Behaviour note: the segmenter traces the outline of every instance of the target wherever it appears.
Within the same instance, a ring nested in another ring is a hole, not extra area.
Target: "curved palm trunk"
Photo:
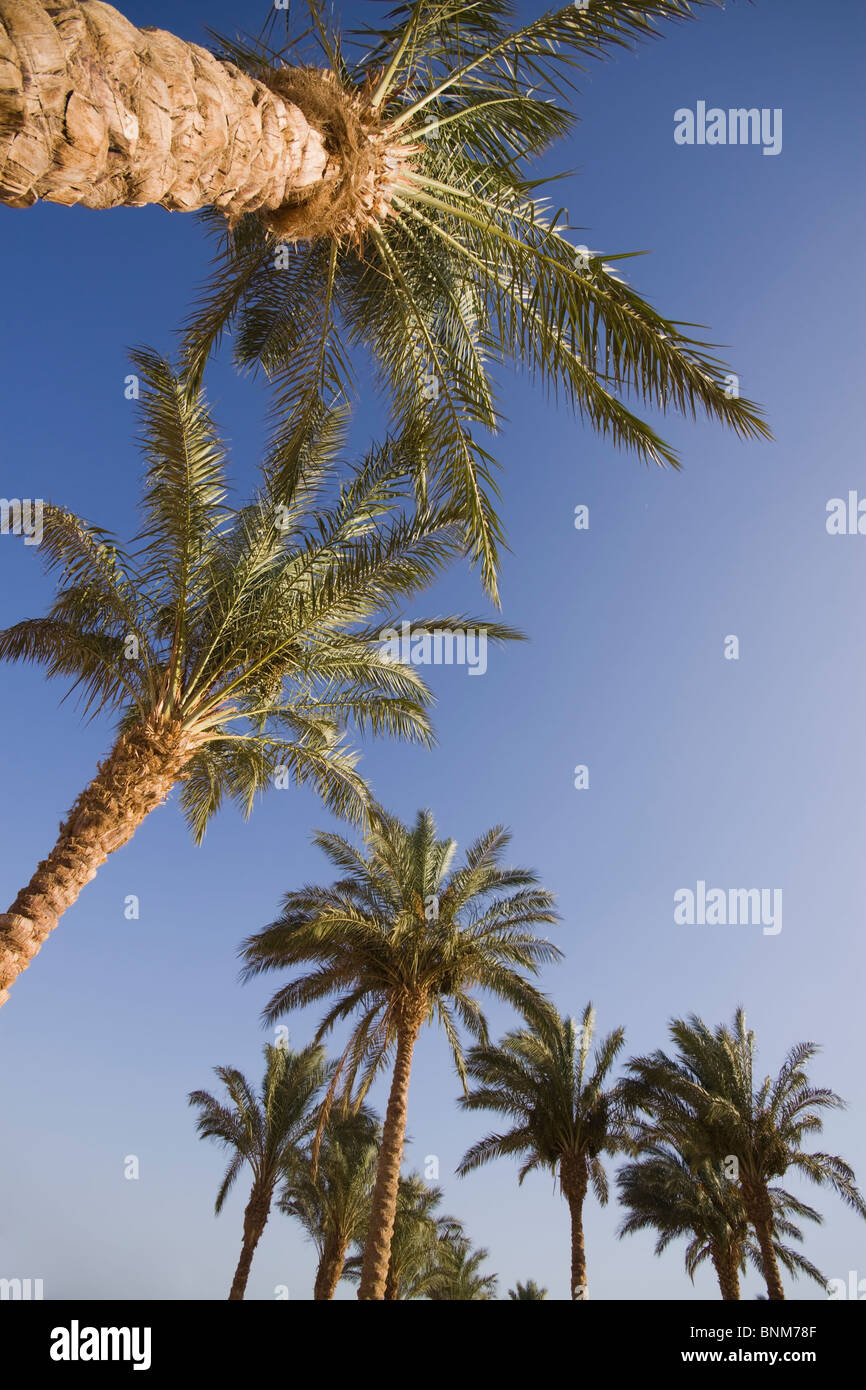
[[[765,1187],[743,1185],[743,1196],[747,1214],[754,1228],[761,1254],[761,1260],[769,1301],[785,1301],[785,1295],[773,1242],[774,1228],[771,1203]]]
[[[313,1296],[315,1301],[333,1300],[339,1282],[342,1275],[346,1257],[347,1243],[333,1238],[326,1242],[317,1270]]]
[[[255,1250],[267,1223],[270,1207],[269,1198],[257,1192],[254,1187],[245,1210],[241,1252],[228,1298],[231,1301],[243,1300]]]
[[[234,219],[254,209],[275,210],[294,200],[299,191],[316,187],[330,170],[323,136],[294,103],[201,48],[158,29],[137,29],[112,7],[97,0],[0,0],[0,201],[14,207],[28,207],[39,199],[97,209],[155,203],[180,212],[214,204]]]
[[[576,1159],[566,1160],[561,1161],[561,1186],[569,1207],[571,1222],[571,1298],[579,1302],[588,1298],[587,1270],[582,1214],[588,1182],[585,1166]]]
[[[112,852],[126,844],[147,815],[165,799],[197,746],[189,737],[166,728],[139,726],[120,737],[94,779],[76,801],[48,858],[41,862],[27,886],[18,895],[8,912],[0,915],[0,1006],[7,1001],[9,988],[32,961],[63,915]]]
[[[407,1117],[408,1095],[413,1053],[421,1019],[403,1021],[398,1031],[395,1065],[384,1124],[375,1185],[372,1196],[368,1232],[363,1257],[358,1299],[384,1300],[398,1196],[398,1188]]]

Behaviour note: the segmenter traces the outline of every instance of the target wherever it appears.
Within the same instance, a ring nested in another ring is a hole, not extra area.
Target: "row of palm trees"
[[[338,32],[323,0],[309,0],[309,36],[279,38],[274,21],[258,41],[219,40],[214,52],[132,25],[108,4],[0,0],[0,202],[23,209],[42,199],[101,208],[149,203],[201,212],[220,240],[212,275],[186,326],[179,365],[143,349],[132,360],[140,385],[144,479],[141,529],[130,547],[59,505],[45,506],[40,553],[59,582],[49,612],[0,631],[0,660],[35,662],[79,688],[86,711],[115,719],[111,750],[62,823],[57,841],[0,919],[0,1007],[87,883],[176,787],[196,841],[228,799],[249,814],[260,792],[292,782],[314,786],[328,810],[365,829],[363,852],[336,834],[318,838],[344,878],[288,894],[278,919],[245,945],[246,972],[294,971],[268,1006],[268,1018],[329,1001],[309,1048],[271,1055],[261,1095],[233,1068],[221,1072],[229,1104],[198,1093],[201,1126],[233,1151],[217,1206],[247,1165],[253,1171],[233,1297],[240,1297],[274,1201],[296,1203],[322,1235],[317,1288],[326,1298],[343,1270],[357,1277],[361,1299],[444,1295],[443,1288],[490,1291],[460,1224],[421,1214],[401,1172],[413,1048],[424,1023],[443,1027],[470,1107],[515,1094],[515,1131],[483,1140],[466,1160],[471,1167],[503,1151],[555,1169],[572,1215],[572,1293],[586,1287],[581,1211],[589,1188],[606,1195],[601,1155],[645,1124],[641,1153],[682,1154],[692,1174],[719,1160],[714,1144],[729,1132],[746,1231],[718,1257],[726,1269],[756,1243],[769,1288],[777,1236],[795,1207],[774,1208],[764,1169],[715,1104],[727,1074],[691,1074],[681,1058],[626,1113],[619,1088],[602,1089],[623,1038],[613,1033],[589,1059],[589,1034],[559,1017],[532,977],[560,953],[534,929],[555,919],[552,899],[530,872],[501,866],[508,835],[498,827],[476,841],[459,867],[426,813],[409,829],[382,812],[357,768],[350,736],[373,734],[431,743],[430,695],[416,668],[387,660],[379,637],[454,559],[469,557],[496,603],[502,530],[491,440],[502,423],[498,397],[503,369],[521,368],[618,446],[659,465],[678,464],[676,453],[632,406],[704,414],[747,440],[770,437],[758,406],[726,389],[727,369],[710,347],[642,299],[600,253],[576,257],[571,225],[538,194],[539,161],[575,120],[568,103],[574,72],[703,9],[703,0],[592,0],[521,21],[508,1],[407,0],[355,35]],[[275,430],[247,504],[229,505],[227,453],[203,392],[204,371],[228,331],[239,368],[261,370],[273,387]],[[358,373],[372,370],[388,406],[388,437],[358,461],[345,459],[346,420]],[[321,1183],[331,1161],[343,1170],[361,1226],[326,1215]],[[476,992],[513,1006],[526,1025],[493,1047]],[[387,1109],[373,1142],[364,1105],[369,1086],[386,1063],[393,1067]],[[482,627],[494,641],[520,636],[503,625],[458,615],[435,618],[437,629]],[[841,1161],[813,1155],[815,1180],[854,1185]],[[351,1019],[349,1043],[330,1063],[322,1038]],[[539,1130],[530,1082],[535,1073],[552,1125]],[[692,1111],[700,1143],[675,1131],[681,1107]]]
[[[487,1298],[495,1283],[478,1271],[487,1253],[473,1250],[459,1221],[435,1214],[442,1194],[415,1175],[401,1175],[413,1050],[422,1025],[436,1022],[445,1032],[463,1088],[461,1108],[506,1117],[507,1125],[478,1140],[457,1166],[461,1176],[501,1156],[519,1160],[518,1181],[539,1167],[554,1173],[571,1218],[571,1298],[589,1294],[583,1210],[590,1189],[603,1205],[610,1195],[604,1157],[625,1157],[615,1181],[626,1215],[619,1234],[653,1229],[658,1252],[685,1236],[687,1272],[711,1262],[724,1300],[740,1298],[740,1276],[750,1262],[763,1275],[769,1300],[785,1299],[780,1269],[827,1281],[792,1243],[803,1239],[799,1221],[821,1222],[820,1214],[778,1184],[790,1170],[833,1190],[863,1217],[866,1209],[851,1167],[838,1156],[803,1149],[803,1139],[822,1130],[822,1112],[844,1104],[833,1091],[811,1085],[807,1069],[818,1048],[812,1042],[793,1046],[774,1079],[754,1074],[755,1040],[740,1009],[731,1025],[712,1029],[696,1016],[670,1024],[674,1050],[630,1059],[618,1081],[611,1076],[625,1039],[622,1027],[596,1039],[594,1010],[588,1004],[579,1023],[562,1015],[530,978],[561,953],[534,929],[557,919],[552,900],[531,871],[501,864],[509,835],[499,826],[482,835],[455,866],[456,842],[439,839],[431,812],[422,810],[410,827],[379,809],[362,848],[331,832],[315,839],[342,876],[329,885],[308,885],[285,896],[279,918],[242,945],[246,976],[287,972],[263,1013],[269,1024],[311,1004],[328,1003],[312,1042],[297,1054],[284,1043],[266,1047],[267,1068],[259,1096],[235,1069],[218,1069],[231,1103],[194,1091],[199,1134],[225,1144],[232,1156],[217,1198],[217,1211],[245,1164],[252,1172],[241,1254],[229,1297],[242,1299],[254,1253],[276,1196],[281,1210],[299,1221],[319,1251],[314,1298],[331,1299],[341,1277],[357,1279],[360,1299]],[[522,1026],[492,1042],[478,993],[504,1001],[522,1014]],[[381,1123],[365,1103],[370,1084],[386,1063],[393,1069],[386,1113]],[[350,1026],[340,1058],[328,1062],[322,1040],[342,1022]]]

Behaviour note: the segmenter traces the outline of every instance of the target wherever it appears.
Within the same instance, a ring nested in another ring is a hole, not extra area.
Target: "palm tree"
[[[682,20],[717,0],[596,0],[588,7],[569,4],[520,24],[510,0],[489,0],[468,10],[464,0],[405,0],[377,25],[346,35],[332,30],[324,0],[308,0],[311,24],[298,43],[267,32],[257,41],[218,39],[215,54],[163,31],[137,29],[108,5],[72,0],[59,10],[51,0],[0,0],[0,201],[22,208],[42,199],[97,208],[155,203],[174,210],[208,209],[227,236],[189,346],[196,371],[240,306],[239,356],[279,372],[282,404],[301,427],[308,411],[351,381],[350,346],[364,346],[391,393],[403,432],[424,421],[415,459],[418,495],[437,474],[450,484],[487,589],[495,595],[500,526],[495,510],[494,460],[472,432],[496,430],[499,419],[491,370],[501,361],[519,364],[580,411],[596,429],[647,461],[676,464],[676,453],[620,397],[631,392],[651,406],[706,413],[747,438],[769,434],[757,408],[728,388],[723,364],[682,324],[664,318],[623,282],[603,256],[586,253],[569,240],[568,216],[537,195],[540,156],[575,122],[567,100],[576,70],[657,34],[659,22]]]
[[[315,1158],[309,1149],[302,1154],[288,1176],[279,1201],[280,1210],[299,1220],[316,1247],[319,1257],[313,1296],[316,1301],[332,1300],[343,1273],[348,1249],[359,1237],[366,1224],[378,1158],[380,1127],[377,1117],[365,1107],[357,1111],[345,1108],[331,1114]]]
[[[430,1301],[489,1301],[495,1298],[498,1279],[496,1275],[483,1275],[479,1269],[490,1254],[484,1247],[473,1250],[470,1240],[460,1232],[450,1231],[439,1240],[436,1261],[427,1282],[427,1296]]]
[[[647,1113],[646,1134],[667,1144],[691,1164],[705,1162],[731,1168],[747,1218],[755,1231],[769,1300],[785,1300],[774,1239],[779,1223],[770,1186],[792,1168],[820,1186],[831,1186],[858,1214],[866,1216],[866,1205],[856,1186],[854,1170],[839,1156],[802,1150],[803,1137],[823,1130],[822,1110],[844,1108],[844,1101],[829,1089],[812,1087],[806,1068],[819,1049],[813,1042],[797,1043],[788,1053],[775,1079],[767,1075],[759,1084],[754,1074],[755,1040],[740,1007],[731,1030],[722,1024],[713,1031],[697,1016],[671,1022],[670,1031],[677,1050],[674,1059],[661,1051],[628,1062],[629,1076],[622,1089],[623,1099],[633,1111]]]
[[[708,1259],[714,1267],[723,1300],[731,1301],[740,1299],[739,1277],[749,1261],[762,1270],[760,1250],[750,1235],[749,1223],[739,1190],[708,1161],[693,1166],[665,1143],[647,1142],[640,1160],[626,1165],[616,1174],[621,1200],[628,1212],[617,1233],[621,1236],[651,1228],[659,1233],[654,1252],[659,1255],[680,1236],[690,1238],[685,1253],[685,1268],[692,1282],[697,1269]],[[793,1275],[803,1271],[825,1287],[826,1279],[800,1252],[782,1242],[779,1236],[802,1240],[802,1231],[788,1219],[791,1214],[820,1223],[820,1214],[780,1188],[770,1188],[774,1217],[774,1246],[776,1257]]]
[[[451,871],[457,844],[439,839],[432,813],[421,810],[412,829],[382,811],[373,818],[364,852],[336,834],[318,833],[314,840],[345,876],[330,886],[309,886],[286,895],[280,918],[245,943],[246,977],[308,964],[314,968],[280,987],[267,1006],[264,1015],[273,1022],[291,1010],[337,995],[316,1034],[318,1041],[338,1022],[356,1016],[341,1063],[347,1067],[349,1089],[363,1067],[362,1095],[383,1063],[393,1054],[394,1064],[359,1290],[361,1299],[383,1299],[397,1203],[413,1052],[422,1025],[437,1020],[443,1027],[461,1076],[464,1069],[459,1026],[486,1042],[486,1024],[474,990],[484,990],[541,1022],[550,1008],[525,975],[560,954],[554,946],[533,934],[536,923],[556,921],[552,898],[529,870],[502,867],[499,862],[510,837],[501,826],[488,831],[469,848],[463,865]]]
[[[510,1300],[519,1301],[538,1301],[546,1299],[548,1290],[537,1285],[533,1279],[524,1284],[517,1280],[516,1289],[509,1289],[508,1294]]]
[[[0,921],[0,1001],[110,853],[126,844],[143,820],[182,781],[182,805],[197,842],[223,800],[232,797],[248,815],[258,792],[273,784],[310,783],[334,812],[356,820],[365,814],[370,795],[342,738],[348,728],[429,742],[428,693],[416,669],[384,656],[376,615],[429,581],[461,547],[458,527],[437,507],[411,517],[398,507],[406,466],[398,442],[373,450],[335,496],[330,481],[346,418],[339,412],[321,414],[304,441],[279,431],[265,461],[263,483],[250,504],[235,511],[226,505],[225,452],[204,400],[158,356],[140,351],[133,360],[141,381],[146,471],[142,509],[145,523],[133,555],[126,557],[112,537],[59,506],[46,506],[41,552],[61,580],[48,616],[24,621],[0,632],[0,659],[40,662],[51,676],[71,677],[84,694],[87,712],[119,714],[119,729],[111,752],[64,821],[56,845]],[[436,618],[438,628],[471,624],[472,618]],[[488,638],[509,630],[485,623]]]
[[[430,1279],[437,1265],[439,1242],[447,1233],[461,1229],[460,1224],[455,1218],[438,1213],[444,1194],[440,1187],[429,1185],[417,1172],[400,1176],[394,1222],[389,1254],[388,1273],[383,1297],[385,1301],[411,1301],[427,1297]],[[346,1277],[356,1283],[360,1281],[369,1221],[356,1240],[361,1252],[346,1262]]]
[[[511,1032],[497,1045],[483,1044],[472,1048],[467,1060],[467,1072],[479,1085],[460,1099],[463,1109],[501,1112],[514,1122],[511,1130],[488,1135],[470,1148],[457,1169],[461,1176],[500,1156],[519,1156],[524,1160],[519,1173],[520,1184],[532,1170],[543,1167],[558,1175],[561,1191],[568,1204],[571,1221],[571,1298],[576,1300],[588,1297],[587,1271],[583,1227],[583,1207],[590,1183],[600,1203],[608,1201],[608,1184],[601,1155],[615,1153],[628,1139],[619,1119],[615,1092],[603,1089],[606,1078],[624,1041],[624,1029],[618,1028],[599,1043],[590,1062],[595,1016],[591,1003],[585,1009],[579,1028],[572,1018],[556,1015],[545,1025]]]
[[[190,1093],[189,1103],[200,1111],[197,1123],[198,1137],[213,1139],[231,1151],[232,1156],[216,1198],[215,1210],[218,1215],[244,1165],[248,1165],[254,1178],[245,1210],[242,1247],[228,1299],[243,1299],[255,1250],[268,1220],[275,1187],[298,1158],[300,1145],[315,1125],[314,1102],[327,1077],[327,1066],[323,1048],[313,1044],[296,1053],[284,1045],[265,1045],[266,1069],[259,1096],[238,1069],[220,1066],[215,1072],[228,1091],[229,1106],[203,1090]]]
[[[313,49],[272,35],[257,42],[221,40],[221,60],[243,68],[249,81],[286,91],[314,126],[320,109],[333,118],[331,149],[344,174],[319,183],[321,192],[264,215],[227,220],[219,203],[204,215],[217,240],[214,268],[189,323],[185,349],[194,375],[230,326],[238,365],[262,368],[274,382],[279,409],[300,428],[323,399],[354,394],[358,350],[388,395],[397,433],[415,437],[415,485],[420,499],[434,480],[443,480],[463,519],[470,548],[488,592],[496,598],[501,525],[497,512],[496,460],[485,441],[501,427],[502,367],[518,367],[581,415],[594,429],[643,461],[678,466],[678,455],[636,411],[634,403],[713,418],[745,438],[770,437],[758,407],[731,388],[729,370],[687,325],[662,316],[622,279],[610,257],[576,246],[575,228],[538,193],[541,156],[575,124],[569,98],[574,70],[658,32],[656,22],[688,18],[705,0],[595,0],[587,9],[570,3],[521,25],[509,0],[492,0],[468,8],[463,0],[413,0],[397,5],[379,27],[366,24],[354,35],[332,33],[320,0],[311,0]]]

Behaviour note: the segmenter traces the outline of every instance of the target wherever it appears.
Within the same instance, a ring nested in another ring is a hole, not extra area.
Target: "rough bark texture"
[[[333,1300],[345,1263],[347,1244],[331,1237],[326,1243],[318,1267],[314,1287],[313,1299],[317,1301]]]
[[[9,988],[31,962],[63,915],[112,852],[126,844],[147,815],[166,798],[197,745],[174,726],[140,726],[121,736],[94,779],[73,806],[49,857],[41,862],[27,886],[19,894],[7,913],[0,915],[0,1006],[7,1001]]]
[[[571,1222],[571,1298],[579,1302],[588,1298],[587,1270],[582,1215],[588,1182],[585,1163],[575,1158],[568,1157],[561,1160],[561,1186],[569,1207]]]
[[[364,1251],[358,1297],[364,1300],[384,1300],[398,1196],[398,1188],[407,1117],[408,1095],[413,1052],[424,1012],[418,1008],[405,1016],[398,1029],[395,1065],[383,1130],[376,1180],[372,1196],[368,1233]]]
[[[322,136],[294,103],[201,48],[155,28],[137,29],[112,7],[97,0],[0,0],[0,202],[26,208],[39,199],[97,209],[154,203],[181,212],[214,204],[233,218],[255,209],[275,210],[296,199],[299,191],[319,185],[329,172],[329,156]]]
[[[254,1188],[245,1210],[242,1247],[240,1256],[229,1295],[229,1301],[243,1300],[255,1250],[267,1223],[270,1205],[269,1199],[261,1194]]]
[[[736,1251],[714,1248],[712,1254],[713,1263],[718,1279],[722,1299],[726,1301],[740,1301],[739,1269]]]
[[[774,1223],[771,1202],[765,1187],[749,1184],[743,1184],[743,1195],[746,1212],[754,1228],[761,1254],[762,1265],[769,1301],[785,1301],[785,1295],[773,1242]]]

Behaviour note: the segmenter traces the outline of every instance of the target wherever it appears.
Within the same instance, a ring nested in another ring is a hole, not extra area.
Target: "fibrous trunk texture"
[[[743,1184],[743,1195],[746,1212],[754,1228],[761,1254],[761,1260],[769,1301],[786,1301],[773,1241],[774,1226],[771,1202],[765,1186],[758,1184]]]
[[[584,1160],[568,1157],[561,1160],[561,1186],[569,1207],[571,1222],[571,1298],[576,1301],[585,1300],[588,1296],[587,1272],[582,1213],[588,1185],[588,1178]]]
[[[83,887],[92,880],[110,854],[127,843],[150,812],[161,804],[179,778],[196,745],[174,726],[139,725],[121,736],[93,780],[75,803],[48,858],[41,862],[27,886],[20,892],[7,913],[0,915],[0,1006],[7,1001],[9,987],[30,964],[65,911],[76,901]]]
[[[196,45],[154,28],[137,29],[112,7],[97,0],[0,0],[0,202],[26,208],[39,199],[96,209],[152,204],[183,211],[214,205],[233,219],[255,209],[274,211],[296,200],[300,191],[317,188],[328,173],[329,158],[322,135],[292,101]]]
[[[243,1300],[255,1250],[267,1223],[270,1205],[269,1197],[263,1195],[254,1188],[245,1210],[242,1246],[240,1256],[229,1295],[229,1301]]]
[[[316,1301],[333,1300],[344,1268],[347,1247],[347,1243],[339,1241],[335,1236],[326,1240],[317,1271],[313,1296]]]
[[[373,1190],[369,1223],[363,1258],[358,1298],[364,1300],[384,1300],[398,1197],[399,1180],[407,1117],[409,1087],[413,1052],[421,1021],[419,1014],[405,1018],[398,1030],[395,1066],[383,1130],[375,1185]]]
[[[740,1301],[740,1290],[738,1260],[736,1250],[730,1249],[714,1248],[712,1255],[713,1263],[719,1284],[722,1300],[727,1301]]]

